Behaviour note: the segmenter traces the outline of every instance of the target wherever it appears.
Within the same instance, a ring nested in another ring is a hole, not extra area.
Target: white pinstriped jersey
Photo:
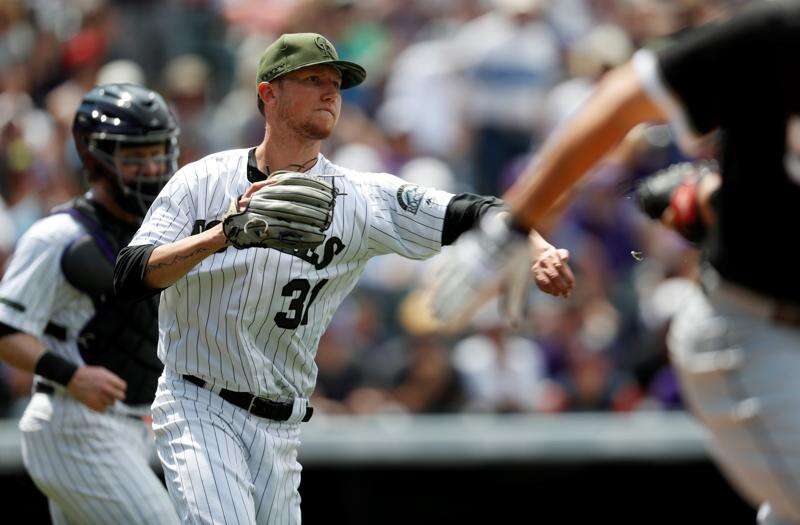
[[[0,322],[39,338],[47,348],[56,354],[76,364],[84,364],[78,349],[77,338],[79,333],[94,314],[94,307],[90,298],[67,282],[61,269],[60,260],[64,251],[69,244],[86,233],[82,226],[68,214],[60,213],[43,218],[32,225],[21,237],[9,262],[0,287]],[[66,337],[63,341],[44,332],[50,322],[66,329]]]
[[[32,398],[19,424],[22,435],[23,460],[30,476],[48,498],[53,523],[178,523],[168,495],[148,464],[150,437],[143,422],[123,415],[141,413],[142,407],[130,407],[119,402],[106,413],[95,413],[59,389],[53,394],[36,393]],[[58,213],[41,219],[31,226],[19,240],[0,286],[0,322],[39,338],[50,351],[76,364],[84,364],[78,348],[78,335],[95,313],[91,298],[68,283],[61,269],[61,257],[70,243],[87,234],[83,226],[67,213]],[[65,329],[65,340],[47,334],[46,327],[51,323]]]
[[[407,184],[403,180],[388,174],[363,173],[336,166],[321,155],[309,174],[330,176],[341,195],[337,197],[333,221],[323,245],[301,257],[270,249],[225,250],[210,256],[161,294],[159,313],[159,358],[177,373],[197,375],[219,387],[281,399],[311,396],[318,370],[314,361],[317,345],[338,306],[355,285],[367,261],[374,256],[392,253],[415,259],[430,257],[440,250],[444,214],[452,194]],[[214,154],[181,168],[161,192],[129,245],[168,244],[212,226],[226,212],[230,202],[250,185],[247,177],[248,149],[238,149]]]

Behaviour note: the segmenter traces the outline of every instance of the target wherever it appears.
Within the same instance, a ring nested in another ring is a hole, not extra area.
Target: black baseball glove
[[[661,220],[664,214],[669,208],[672,212],[672,226],[685,238],[696,245],[706,237],[707,228],[700,215],[697,197],[697,191],[698,183],[705,174],[717,170],[714,163],[700,161],[692,163],[688,162],[676,164],[647,177],[639,182],[634,191],[635,198],[639,208],[652,219]]]

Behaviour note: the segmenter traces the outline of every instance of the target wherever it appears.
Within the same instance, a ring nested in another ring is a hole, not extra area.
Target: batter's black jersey
[[[800,303],[800,276],[796,257],[791,255],[797,242],[798,212],[800,208],[800,44],[800,1],[783,1],[758,4],[726,22],[713,23],[681,35],[674,43],[656,52],[640,51],[633,61],[651,98],[667,111],[679,130],[697,136],[719,130],[722,183],[718,201],[718,223],[711,231],[707,252],[711,264],[728,280],[777,298]]]

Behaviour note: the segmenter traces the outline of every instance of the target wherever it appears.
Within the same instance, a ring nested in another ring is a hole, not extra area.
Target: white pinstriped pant
[[[150,467],[149,458],[152,450],[150,433],[142,421],[118,414],[94,412],[64,393],[47,394],[37,393],[32,398],[21,420],[23,462],[37,487],[48,497],[53,524],[176,524],[178,520],[165,488]]]
[[[300,428],[298,422],[277,422],[251,415],[244,410],[227,402],[211,391],[188,382],[175,373],[166,369],[160,380],[153,407],[153,427],[156,437],[156,448],[164,469],[168,489],[182,523],[225,524],[297,524],[301,523],[299,486],[301,467],[297,460]]]
[[[800,329],[771,322],[765,303],[743,289],[722,283],[713,286],[709,299],[699,289],[688,298],[673,323],[669,339],[672,362],[679,374],[685,398],[698,418],[710,432],[713,453],[720,466],[741,495],[755,505],[760,505],[759,524],[800,524]]]

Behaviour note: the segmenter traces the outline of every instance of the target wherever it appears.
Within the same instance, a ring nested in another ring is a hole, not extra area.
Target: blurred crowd
[[[0,265],[12,252],[16,238],[53,206],[82,191],[85,184],[69,128],[82,94],[99,82],[135,82],[159,90],[171,104],[181,125],[181,165],[219,150],[256,145],[263,136],[263,119],[256,110],[255,69],[262,50],[282,32],[315,31],[332,39],[343,58],[363,64],[369,73],[365,85],[344,92],[342,118],[323,152],[336,163],[359,170],[389,172],[416,183],[452,191],[501,195],[546,138],[590,95],[594,83],[610,68],[625,62],[638,47],[657,44],[676,31],[728,15],[745,2],[730,0],[1,0],[0,5]],[[554,244],[569,249],[578,284],[568,300],[531,293],[528,322],[512,330],[495,303],[480,311],[468,334],[446,338],[436,335],[412,288],[436,261],[420,264],[389,255],[372,260],[359,286],[338,311],[318,350],[319,378],[315,404],[323,411],[340,413],[481,411],[496,412],[669,409],[682,407],[677,387],[667,361],[664,337],[679,297],[691,286],[698,254],[676,235],[645,219],[630,200],[630,190],[639,178],[682,159],[666,127],[636,128],[615,153],[590,177],[580,197],[560,212],[560,223],[544,233]],[[0,411],[12,414],[29,391],[30,377],[0,366]]]

